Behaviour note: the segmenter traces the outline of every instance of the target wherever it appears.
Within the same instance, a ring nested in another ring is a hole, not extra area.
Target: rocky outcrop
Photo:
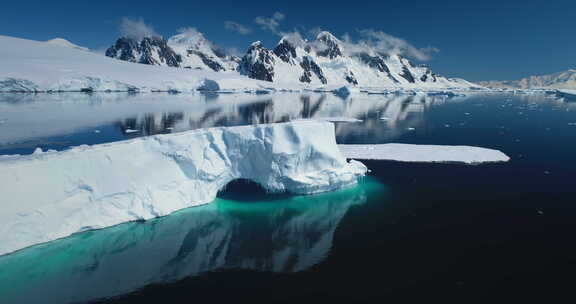
[[[114,58],[121,60],[138,63],[174,67],[179,67],[182,60],[181,56],[177,54],[167,45],[167,41],[160,37],[145,37],[140,40],[136,40],[132,38],[122,37],[117,40],[115,44],[106,50],[105,55]]]

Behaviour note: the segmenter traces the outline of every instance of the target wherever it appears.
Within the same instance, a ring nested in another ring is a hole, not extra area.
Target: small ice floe
[[[541,210],[539,210],[536,212],[540,215],[543,215],[545,213]]]
[[[0,119],[0,125],[6,124],[5,123],[9,120],[5,119]]]
[[[390,118],[386,116],[383,116],[378,119],[385,121],[391,120],[390,119]]]
[[[171,131],[175,128],[172,127],[168,127],[165,129]]]
[[[544,171],[544,174],[547,175],[551,174],[551,172],[549,171]]]
[[[468,146],[451,146],[429,145],[393,144],[378,144],[374,145],[337,145],[345,158],[356,159],[382,160],[406,162],[454,163],[474,164],[510,161],[510,157],[498,150]]]
[[[468,116],[472,113],[467,112],[465,112],[464,115]]]
[[[556,93],[557,96],[563,98],[567,100],[576,100],[576,90],[557,90]]]
[[[416,129],[414,127],[410,127],[406,129],[409,131],[413,131]]]
[[[310,120],[315,121],[319,121],[338,122],[346,122],[350,123],[357,122],[363,122],[363,120],[358,119],[354,118],[344,117],[315,117],[313,118],[302,118],[291,120],[294,121],[310,121]]]
[[[140,132],[139,130],[131,129],[127,129],[124,131],[126,134],[130,134]]]
[[[98,133],[97,134],[102,132],[99,130],[94,130],[94,133]]]
[[[568,123],[569,126],[576,126],[576,122],[571,122],[573,123]]]
[[[449,124],[445,124],[444,127],[449,128],[452,126]]]

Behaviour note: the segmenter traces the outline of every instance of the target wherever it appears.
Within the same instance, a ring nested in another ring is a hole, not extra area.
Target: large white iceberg
[[[235,179],[250,179],[272,192],[284,191],[303,194],[329,191],[355,184],[358,177],[365,174],[367,167],[356,161],[347,162],[336,146],[334,125],[327,122],[304,121],[290,123],[224,128],[204,129],[168,135],[161,135],[102,145],[83,146],[60,152],[37,153],[26,156],[0,156],[0,192],[2,196],[0,218],[0,254],[5,254],[28,246],[53,240],[82,231],[112,226],[120,223],[163,216],[187,207],[209,203],[226,184]]]
[[[346,158],[374,160],[384,160],[406,162],[454,163],[475,164],[497,162],[506,162],[510,160],[509,156],[498,150],[469,146],[420,145],[404,144],[377,144],[375,145],[338,145],[339,149]]]
[[[329,256],[335,231],[350,208],[365,203],[370,193],[383,191],[385,187],[374,179],[364,179],[359,186],[333,192],[307,196],[293,196],[278,200],[247,203],[218,199],[213,203],[179,212],[169,216],[146,222],[135,222],[59,240],[0,257],[0,292],[2,304],[21,303],[86,303],[131,293],[151,284],[168,284],[205,273],[233,269],[248,269],[256,271],[286,273],[305,271]]]

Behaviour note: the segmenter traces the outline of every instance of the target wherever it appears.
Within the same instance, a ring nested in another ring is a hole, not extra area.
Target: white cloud
[[[236,32],[242,35],[247,35],[251,33],[252,33],[252,29],[249,27],[233,21],[225,21],[225,28],[228,30]]]
[[[278,34],[278,30],[277,29],[280,24],[280,20],[281,21],[285,19],[285,15],[283,13],[279,12],[275,12],[271,18],[259,16],[253,21],[257,24],[264,30],[268,30],[274,33]]]
[[[134,39],[139,40],[145,37],[155,37],[160,36],[155,31],[152,26],[146,24],[142,18],[137,19],[137,20],[126,17],[123,17],[120,24],[120,31],[123,36]]]
[[[430,60],[432,54],[440,51],[435,47],[418,48],[409,43],[405,40],[388,34],[382,31],[378,31],[371,29],[358,30],[361,37],[354,45],[355,48],[364,49],[370,49],[368,50],[378,53],[391,54],[399,54],[422,61]],[[349,37],[347,42],[350,42]]]

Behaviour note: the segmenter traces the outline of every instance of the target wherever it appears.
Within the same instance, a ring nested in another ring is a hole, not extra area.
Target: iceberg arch
[[[184,208],[209,203],[214,200],[219,190],[232,181],[240,178],[252,180],[272,192],[284,192],[307,194],[334,190],[355,184],[358,177],[365,174],[367,167],[356,161],[347,162],[336,145],[334,125],[327,122],[304,121],[278,124],[205,129],[167,135],[160,135],[101,145],[83,146],[60,152],[36,153],[32,155],[0,157],[0,192],[2,196],[0,219],[0,255],[36,244],[50,241],[83,231],[113,226],[120,223],[163,216]]]

